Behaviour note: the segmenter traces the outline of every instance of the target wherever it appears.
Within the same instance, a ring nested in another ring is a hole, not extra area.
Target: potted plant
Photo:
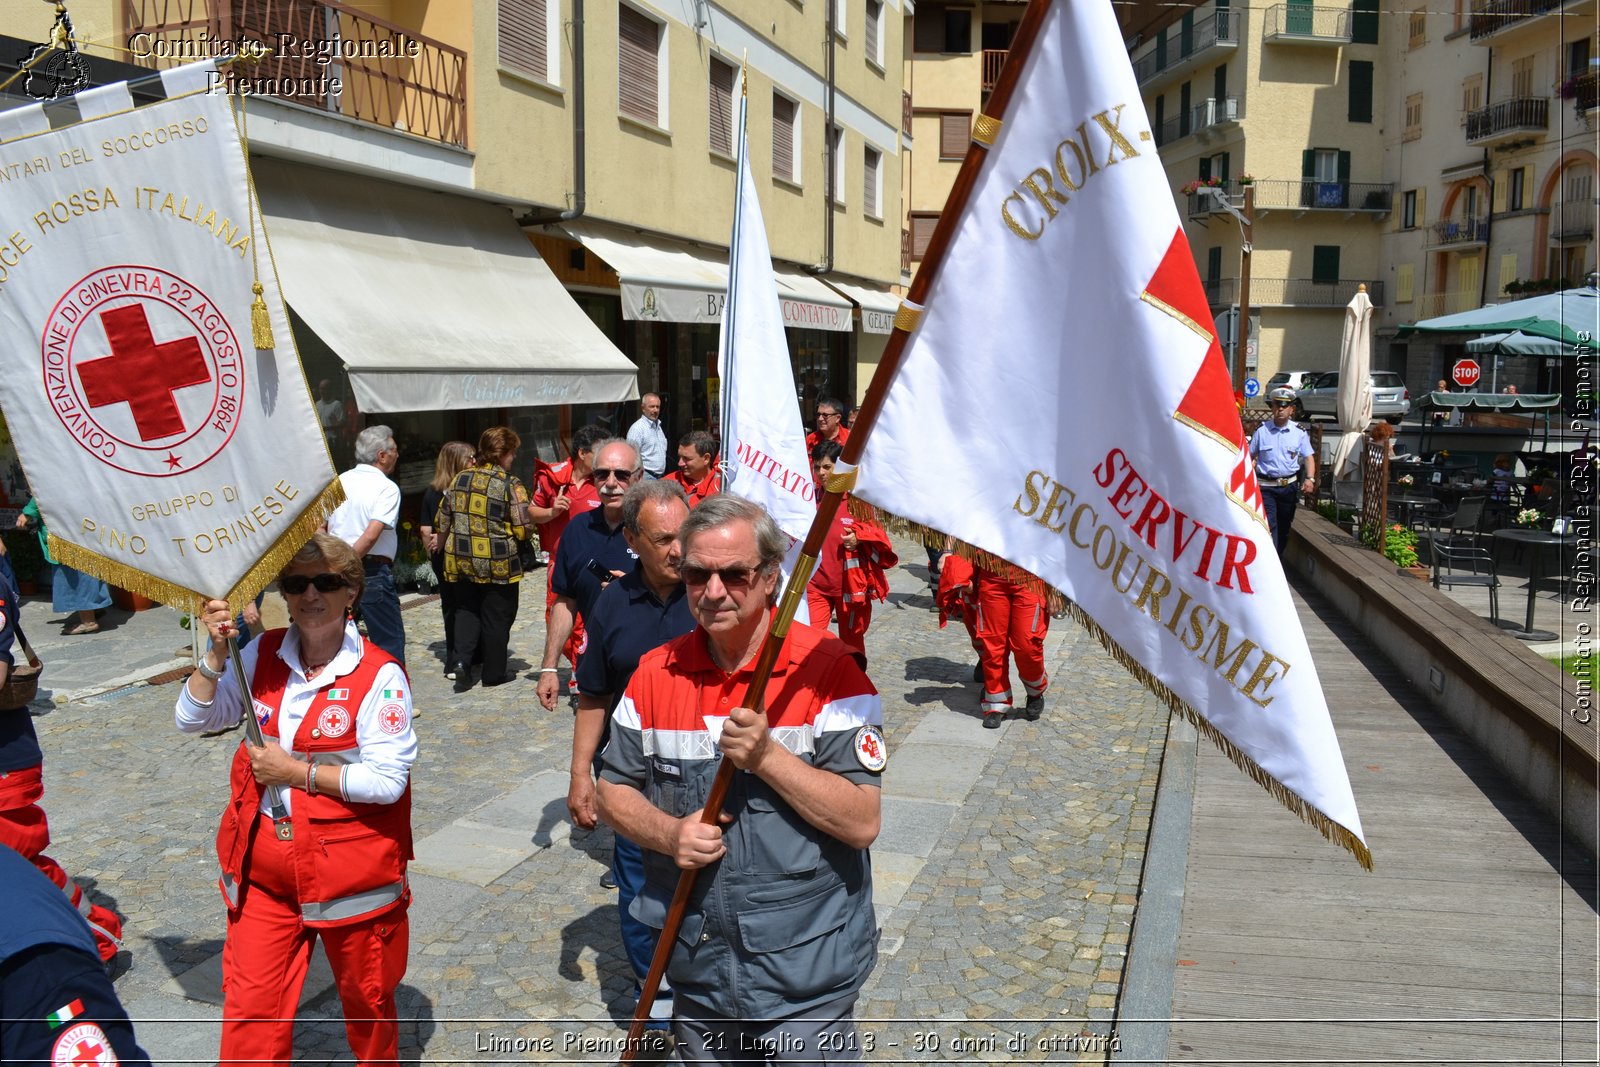
[[[1519,527],[1531,529],[1539,528],[1543,525],[1545,517],[1541,511],[1535,508],[1525,508],[1518,511],[1513,519],[1514,524]]]
[[[13,529],[4,532],[4,545],[18,583],[18,592],[25,596],[38,594],[38,583],[44,564],[44,558],[36,533],[27,530]]]
[[[1416,532],[1398,524],[1392,524],[1384,531],[1382,553],[1402,571],[1420,577],[1427,577],[1427,570],[1419,566],[1419,559],[1416,549],[1418,538]]]

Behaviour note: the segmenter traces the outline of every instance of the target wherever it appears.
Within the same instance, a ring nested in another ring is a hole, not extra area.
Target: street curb
[[[1165,1064],[1168,1060],[1167,1052],[1188,859],[1197,759],[1197,732],[1187,720],[1176,714],[1170,719],[1134,924],[1113,1031],[1119,1038],[1112,1063]]]

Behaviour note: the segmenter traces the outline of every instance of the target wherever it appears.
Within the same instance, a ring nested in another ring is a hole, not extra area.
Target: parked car
[[[1281,371],[1273,375],[1267,382],[1264,393],[1279,387],[1287,387],[1298,391],[1306,387],[1310,379],[1314,378],[1322,372],[1316,371],[1296,370],[1294,371]]]
[[[1393,372],[1375,371],[1369,377],[1373,390],[1373,416],[1397,424],[1410,410],[1409,393],[1400,374]],[[1339,387],[1339,371],[1320,373],[1299,390],[1299,407],[1297,413],[1300,417],[1336,419]]]

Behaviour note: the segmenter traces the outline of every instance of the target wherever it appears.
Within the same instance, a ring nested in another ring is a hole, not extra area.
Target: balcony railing
[[[1471,39],[1475,41],[1523,21],[1563,8],[1565,0],[1485,0],[1472,14],[1469,25]]]
[[[912,239],[910,230],[902,228],[900,267],[902,274],[910,273],[912,260]]]
[[[901,132],[909,138],[912,134],[913,107],[911,93],[907,91],[902,91]]]
[[[1267,42],[1326,44],[1349,44],[1352,40],[1352,16],[1349,8],[1337,8],[1279,4],[1266,9],[1263,30],[1263,40]]]
[[[1578,114],[1583,115],[1600,107],[1600,73],[1590,70],[1572,77],[1562,87],[1562,95],[1564,99],[1571,99]]]
[[[1480,292],[1474,290],[1435,292],[1422,294],[1417,297],[1414,312],[1416,319],[1423,319],[1475,309],[1481,305]]]
[[[997,83],[1010,51],[1003,49],[984,49],[982,55],[981,91],[986,92],[992,91]]]
[[[1437,221],[1430,226],[1433,246],[1461,244],[1484,243],[1488,238],[1488,221],[1486,217],[1461,216]]]
[[[254,39],[274,49],[261,63],[228,67],[229,81],[245,83],[251,91],[460,147],[466,147],[467,57],[464,51],[333,0],[124,0],[123,11],[128,43],[138,63],[158,69],[216,54],[216,43]],[[280,48],[281,39],[293,41],[300,52]]]
[[[1368,295],[1374,305],[1382,307],[1385,303],[1383,282],[1363,282],[1356,280],[1323,281],[1309,278],[1286,278],[1252,277],[1249,294],[1250,306],[1274,306],[1320,308],[1341,308],[1348,305],[1362,285],[1366,284]],[[1209,307],[1226,307],[1238,302],[1238,288],[1237,279],[1208,279],[1204,284]]]
[[[1255,209],[1331,210],[1335,211],[1385,213],[1393,210],[1393,183],[1327,182],[1309,180],[1256,179],[1255,183]],[[1198,217],[1215,213],[1222,210],[1215,197],[1207,192],[1190,193],[1189,217]],[[1236,180],[1225,183],[1222,187],[1230,202],[1237,207],[1243,204],[1243,188]]]
[[[1190,131],[1198,133],[1211,127],[1239,121],[1244,117],[1244,111],[1239,98],[1230,96],[1222,98],[1208,98],[1202,103],[1191,108],[1190,117]]]
[[[1185,32],[1179,24],[1168,28],[1149,50],[1136,57],[1133,62],[1136,80],[1141,86],[1163,73],[1189,61],[1204,51],[1218,45],[1236,47],[1244,16],[1240,10],[1221,9],[1194,23],[1191,31]]]
[[[1545,97],[1525,97],[1506,100],[1469,113],[1466,122],[1466,139],[1470,142],[1479,141],[1509,133],[1547,130],[1549,123],[1549,99]]]
[[[1565,201],[1553,205],[1551,213],[1550,237],[1560,240],[1591,237],[1595,234],[1597,209],[1600,202],[1592,197]]]

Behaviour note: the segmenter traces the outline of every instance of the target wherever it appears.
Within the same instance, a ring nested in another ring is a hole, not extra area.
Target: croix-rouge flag
[[[207,61],[161,74],[166,100],[135,109],[126,82],[77,94],[80,121],[55,129],[41,104],[0,113],[0,401],[26,475],[50,532],[52,552],[65,563],[155,599],[192,609],[208,597],[226,597],[237,605],[257,594],[341,497],[277,287],[232,109],[226,95],[208,91],[215,68]],[[277,347],[257,350],[252,329],[253,284],[259,276],[265,307],[257,309]]]
[[[792,576],[800,545],[816,515],[816,494],[784,329],[777,286],[763,219],[748,159],[745,82],[741,73],[736,120],[739,183],[731,238],[728,290],[719,333],[719,372],[722,400],[723,488],[761,504],[794,541],[783,572]],[[802,597],[796,617],[809,622]]]
[[[964,210],[941,223],[954,228],[858,464],[857,495],[926,530],[950,533],[978,560],[1018,567],[1064,593],[1074,614],[1119,661],[1291,809],[1370,866],[1371,860],[1326,704],[1266,523],[1221,347],[1110,5],[1106,0],[1050,4]]]

